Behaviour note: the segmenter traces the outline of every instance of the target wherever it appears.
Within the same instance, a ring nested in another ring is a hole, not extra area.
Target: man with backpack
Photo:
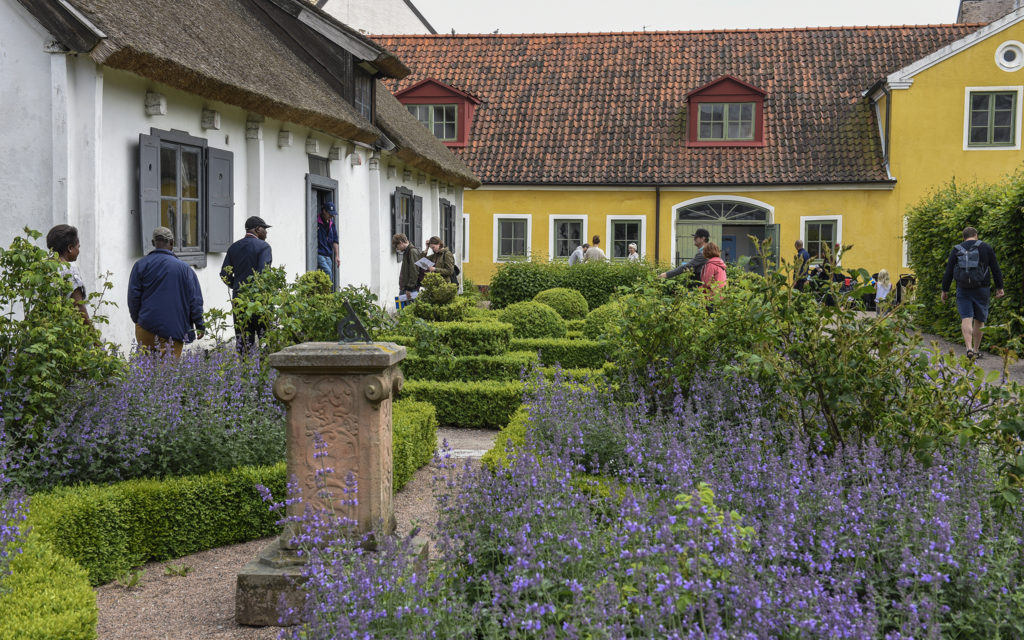
[[[945,303],[951,283],[955,280],[957,284],[956,293],[957,308],[961,319],[961,328],[965,343],[968,358],[973,359],[980,357],[980,345],[982,337],[982,329],[987,320],[990,294],[990,285],[993,278],[996,289],[995,297],[1000,299],[1004,295],[1002,275],[993,249],[987,244],[978,240],[978,231],[972,227],[968,227],[963,230],[963,242],[953,247],[950,253],[942,282],[941,300]]]

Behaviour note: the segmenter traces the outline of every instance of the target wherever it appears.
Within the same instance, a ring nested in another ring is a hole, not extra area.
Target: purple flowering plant
[[[10,474],[16,483],[32,491],[79,482],[110,482],[133,478],[199,474],[241,466],[275,464],[284,458],[284,409],[272,394],[273,377],[255,357],[240,357],[231,349],[219,349],[209,353],[185,352],[179,360],[157,353],[133,352],[123,377],[102,381],[82,380],[67,388],[52,419],[35,434],[10,449],[11,462],[17,466]]]
[[[0,414],[0,594],[4,588],[4,578],[10,574],[10,563],[13,556],[21,552],[21,545],[25,534],[19,523],[26,519],[28,502],[27,498],[21,490],[11,485],[7,474],[11,465],[7,452],[7,439],[3,416]]]

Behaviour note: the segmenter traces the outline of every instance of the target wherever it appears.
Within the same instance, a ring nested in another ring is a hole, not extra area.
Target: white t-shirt
[[[72,294],[74,290],[81,289],[84,296],[85,290],[84,281],[76,264],[72,263],[66,263],[62,270],[62,274],[71,280],[73,287]]]

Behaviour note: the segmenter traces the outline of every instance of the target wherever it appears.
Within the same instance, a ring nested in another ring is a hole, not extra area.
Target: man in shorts
[[[966,227],[962,233],[964,241],[951,249],[941,287],[941,299],[944,303],[953,280],[957,281],[956,296],[957,309],[961,319],[961,327],[968,358],[974,359],[980,356],[980,345],[982,337],[982,329],[987,320],[990,295],[990,285],[993,279],[996,289],[995,298],[1004,297],[1003,280],[994,251],[990,246],[978,239],[978,231],[972,227]]]

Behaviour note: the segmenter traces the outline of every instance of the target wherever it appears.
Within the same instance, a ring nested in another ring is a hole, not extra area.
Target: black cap
[[[245,227],[246,231],[260,227],[268,228],[272,227],[264,221],[261,217],[257,216],[250,216],[245,223]]]

